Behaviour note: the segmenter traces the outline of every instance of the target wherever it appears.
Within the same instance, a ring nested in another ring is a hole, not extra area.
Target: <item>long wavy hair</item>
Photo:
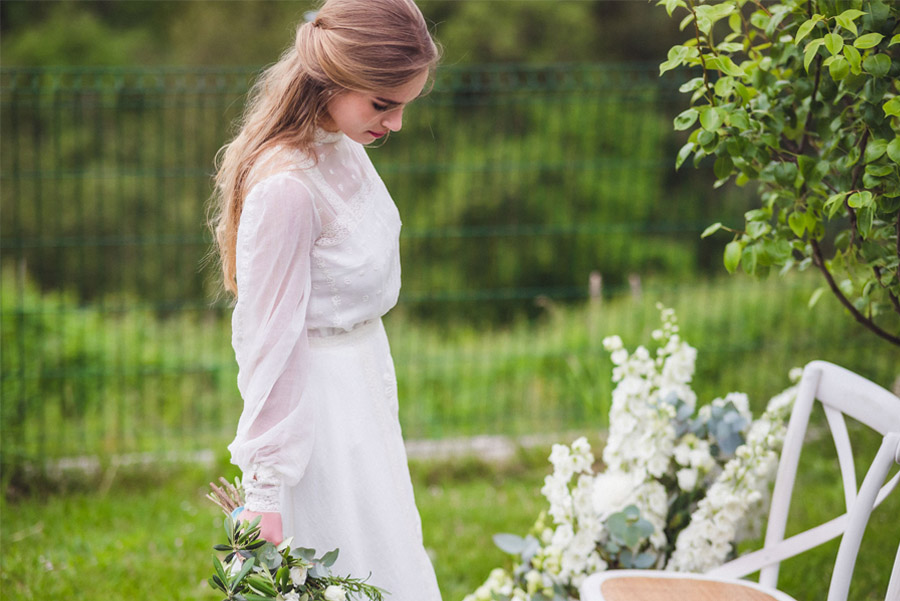
[[[214,232],[226,290],[237,296],[236,267],[236,240],[244,199],[251,185],[251,172],[263,153],[278,145],[302,151],[315,161],[315,154],[311,151],[317,129],[328,122],[328,103],[345,91],[376,92],[406,85],[425,70],[432,74],[440,56],[440,50],[430,34],[421,12],[412,0],[327,0],[316,13],[315,19],[298,25],[294,45],[286,50],[277,62],[264,70],[250,90],[243,114],[237,125],[239,133],[217,153],[215,184],[210,225]]]

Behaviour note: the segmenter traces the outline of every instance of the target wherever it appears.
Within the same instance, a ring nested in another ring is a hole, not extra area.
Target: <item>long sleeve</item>
[[[303,475],[313,447],[315,428],[313,408],[304,406],[304,391],[309,350],[306,315],[311,289],[310,261],[312,248],[322,228],[311,193],[302,182],[288,174],[279,174],[257,184],[246,198],[237,237],[237,274],[238,296],[232,319],[233,334],[232,341],[239,369],[238,384],[244,403],[235,438],[229,447],[233,462],[243,470],[247,508],[256,511],[278,511],[280,487],[294,485]]]

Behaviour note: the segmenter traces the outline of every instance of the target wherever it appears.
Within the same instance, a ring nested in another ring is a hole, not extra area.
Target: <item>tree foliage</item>
[[[718,223],[707,228],[705,236],[724,229],[733,233],[733,240],[725,247],[724,264],[731,273],[741,266],[747,273],[762,275],[774,267],[804,269],[812,265],[820,271],[830,289],[857,321],[891,343],[900,345],[900,209],[900,61],[900,4],[878,0],[789,0],[764,4],[756,0],[660,0],[670,15],[682,16],[680,29],[692,32],[689,40],[670,49],[660,73],[684,66],[701,71],[682,85],[680,91],[691,94],[691,106],[674,119],[674,129],[690,131],[687,142],[676,155],[677,168],[692,156],[695,167],[706,157],[713,157],[717,187],[734,177],[737,184],[759,183],[759,206],[746,213],[743,228],[731,228]]]

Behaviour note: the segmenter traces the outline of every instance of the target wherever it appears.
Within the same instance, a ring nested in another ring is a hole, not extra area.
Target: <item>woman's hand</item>
[[[278,546],[283,540],[283,535],[282,518],[280,512],[255,512],[244,509],[237,515],[237,521],[250,523],[257,517],[261,517],[259,525],[261,538],[262,538]]]

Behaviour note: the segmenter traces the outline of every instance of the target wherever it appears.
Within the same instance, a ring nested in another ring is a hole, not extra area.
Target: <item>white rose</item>
[[[292,583],[296,586],[300,586],[304,584],[306,580],[307,576],[307,567],[292,566],[290,570],[290,576]]]
[[[327,601],[346,601],[346,592],[341,586],[331,585],[326,588],[324,592],[324,596]]]

